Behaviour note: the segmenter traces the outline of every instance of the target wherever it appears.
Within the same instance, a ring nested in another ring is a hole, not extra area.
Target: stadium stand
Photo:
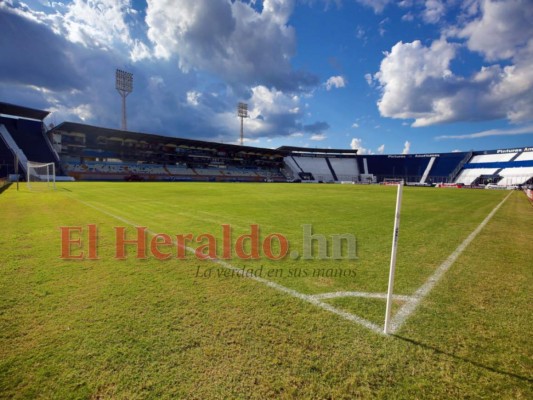
[[[531,151],[526,151],[519,153],[515,160],[516,161],[529,161],[533,160],[533,150],[529,150]]]
[[[433,155],[369,155],[363,157],[363,163],[365,159],[368,166],[368,173],[377,177],[377,181],[381,182],[387,179],[402,179],[406,182],[420,182]]]
[[[533,177],[533,166],[530,167],[521,167],[505,168],[498,172],[498,175],[501,176],[501,180],[498,181],[498,185],[503,186],[520,185],[529,184]]]
[[[463,162],[463,166],[469,159],[472,153],[455,152],[457,153],[444,153],[440,154],[436,157],[426,182],[441,183],[453,182],[455,177],[454,173],[459,165]]]
[[[27,161],[30,160],[36,162],[48,163],[50,162],[55,163],[58,171],[60,171],[59,157],[54,151],[45,132],[43,120],[50,112],[15,105],[7,103],[0,102],[0,135],[2,143],[1,149],[3,169],[7,174],[14,174],[14,160],[17,155],[19,162],[19,173],[25,176]]]
[[[0,179],[12,173],[14,156],[18,155],[20,171],[25,172],[26,160],[56,163],[56,171],[61,171],[78,180],[122,180],[276,182],[294,181],[370,183],[401,179],[415,185],[450,183],[469,185],[496,183],[502,186],[521,185],[533,182],[533,148],[506,149],[490,151],[431,154],[385,155],[358,155],[355,149],[327,149],[284,146],[277,149],[268,149],[179,138],[175,137],[103,128],[79,123],[65,122],[45,133],[43,121],[48,112],[0,102]]]
[[[129,179],[134,176],[136,180],[159,180],[232,181],[253,182],[270,181],[283,182],[287,180],[283,173],[283,155],[275,150],[225,144],[110,129],[75,123],[65,122],[54,128],[51,133],[54,138],[54,145],[62,160],[68,174],[78,179],[95,180],[112,180]]]
[[[472,164],[482,163],[501,162],[509,161],[518,154],[516,153],[518,152],[511,152],[513,153],[495,154],[482,154],[476,155],[471,159],[469,163]]]
[[[330,182],[334,181],[334,179],[325,157],[300,156],[296,156],[293,158],[303,171],[304,172],[311,173],[317,181]]]
[[[285,154],[284,161],[286,169],[290,171],[288,175],[307,181],[332,182],[346,181],[357,182],[359,179],[359,170],[356,157],[357,150],[332,149],[312,149],[301,147],[283,146],[277,149],[280,153]]]
[[[342,158],[330,157],[326,159],[330,162],[332,168],[335,172],[337,181],[348,181],[357,182],[359,179],[359,169],[355,158]]]
[[[14,157],[11,151],[6,144],[3,138],[3,135],[0,134],[2,137],[0,140],[0,179],[5,180],[9,175],[14,173],[13,162],[14,164]],[[2,126],[0,126],[0,133],[2,130]]]
[[[499,168],[465,168],[459,175],[456,180],[456,183],[460,183],[464,185],[471,185],[475,183],[480,179],[490,180],[492,182],[493,177],[498,169]]]
[[[493,152],[486,152],[474,155],[469,163],[465,164],[461,172],[456,181],[467,185],[492,183],[501,186],[523,185],[530,182],[533,177],[533,149],[529,148],[523,149],[499,150]]]

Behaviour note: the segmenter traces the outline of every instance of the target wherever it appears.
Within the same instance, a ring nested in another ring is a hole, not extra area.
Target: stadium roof
[[[353,155],[357,154],[358,150],[356,149],[341,149],[319,148],[296,147],[292,146],[282,146],[276,149],[283,152],[300,153],[315,154],[319,153],[332,154],[349,154]]]
[[[10,115],[15,116],[32,119],[41,120],[41,121],[48,116],[51,112],[16,105],[8,103],[0,102],[0,114]]]
[[[161,142],[172,143],[182,147],[187,146],[193,148],[203,148],[216,149],[222,151],[237,153],[243,153],[276,156],[282,156],[283,152],[278,149],[271,149],[213,142],[189,139],[146,133],[120,130],[100,127],[78,123],[70,122],[64,122],[53,128],[52,131],[61,131],[82,133],[88,135],[97,136],[116,137],[124,139],[144,140],[151,142]]]

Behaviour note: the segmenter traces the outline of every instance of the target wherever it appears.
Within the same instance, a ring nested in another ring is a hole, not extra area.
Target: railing
[[[463,159],[449,176],[449,182],[454,182],[454,181],[468,161],[472,158],[473,153],[469,152]]]
[[[4,124],[0,124],[0,135],[6,145],[11,151],[14,157],[16,156],[25,174],[28,172],[26,167],[28,161],[26,156],[22,150],[18,146]]]

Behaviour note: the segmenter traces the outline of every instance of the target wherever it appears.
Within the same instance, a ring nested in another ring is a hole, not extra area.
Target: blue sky
[[[238,101],[248,103],[251,117],[245,120],[246,144],[263,147],[294,146],[334,148],[358,148],[361,153],[387,154],[461,151],[533,146],[533,0],[254,0],[79,0],[60,2],[38,0],[0,0],[0,100],[53,111],[46,123],[74,121],[114,128],[120,128],[120,98],[114,87],[114,72],[117,67],[134,73],[134,91],[128,98],[128,129],[189,138],[238,143],[240,124],[235,112]]]

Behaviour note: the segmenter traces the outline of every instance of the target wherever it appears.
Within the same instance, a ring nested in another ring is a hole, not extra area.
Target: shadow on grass
[[[408,338],[392,334],[396,338],[410,343],[432,351],[438,354],[445,355],[453,358],[470,364],[477,367],[485,369],[485,370],[504,375],[518,379],[527,382],[533,383],[533,378],[523,376],[510,372],[501,370],[488,366],[476,361],[467,358],[461,357],[451,353],[421,342]]]
[[[11,182],[7,182],[9,183],[6,183],[2,186],[0,186],[0,194],[2,193],[10,187],[12,183]]]

